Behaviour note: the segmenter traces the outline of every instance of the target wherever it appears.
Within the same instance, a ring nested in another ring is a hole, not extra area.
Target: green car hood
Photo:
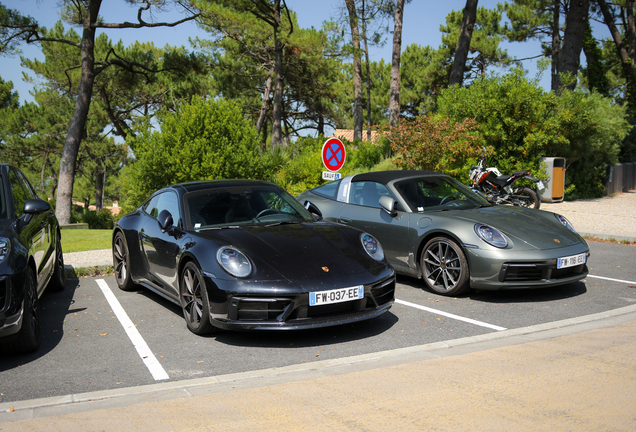
[[[513,241],[515,249],[520,249],[541,250],[566,247],[580,244],[585,242],[580,236],[563,225],[553,213],[538,210],[521,208],[509,206],[494,206],[464,211],[453,211],[454,214],[445,213],[446,217],[450,216],[459,219],[490,226],[499,230]]]

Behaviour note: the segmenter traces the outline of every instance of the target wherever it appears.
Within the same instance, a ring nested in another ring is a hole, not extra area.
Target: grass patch
[[[95,229],[91,230],[79,229],[61,229],[61,241],[63,253],[87,251],[91,250],[110,249],[112,246],[112,230],[108,229]]]
[[[114,270],[113,266],[94,266],[92,267],[81,268],[75,269],[65,269],[65,275],[67,279],[74,279],[90,277],[102,277],[109,276],[114,274]]]

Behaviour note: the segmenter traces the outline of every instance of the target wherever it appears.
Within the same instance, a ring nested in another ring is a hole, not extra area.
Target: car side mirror
[[[19,229],[29,224],[33,217],[51,210],[52,209],[51,205],[47,202],[43,200],[39,199],[27,199],[23,208],[23,215],[19,219]]]
[[[304,204],[305,208],[313,215],[315,219],[319,221],[323,219],[323,216],[321,212],[316,205],[309,201],[306,201]]]
[[[25,214],[35,215],[43,213],[51,210],[52,209],[51,205],[47,202],[41,199],[28,199],[25,203],[23,210]]]
[[[396,216],[397,215],[397,211],[395,209],[395,201],[392,197],[385,195],[384,195],[380,197],[379,202],[380,206],[390,215],[392,216]]]
[[[164,209],[160,213],[158,217],[158,219],[159,225],[162,231],[163,232],[169,231],[168,232],[172,231],[173,227],[173,218],[170,212],[169,211]]]

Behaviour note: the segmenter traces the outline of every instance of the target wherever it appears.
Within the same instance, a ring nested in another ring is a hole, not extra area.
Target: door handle
[[[351,223],[353,219],[347,218],[342,217],[344,218],[339,218],[339,222],[344,224]]]

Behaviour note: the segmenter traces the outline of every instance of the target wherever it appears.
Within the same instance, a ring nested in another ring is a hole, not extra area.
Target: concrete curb
[[[603,240],[614,240],[619,242],[623,241],[632,242],[636,242],[636,236],[625,235],[613,234],[608,234],[599,232],[585,231],[581,231],[577,230],[580,236],[587,237],[585,236],[596,238]]]
[[[166,382],[142,386],[68,395],[0,404],[0,422],[6,422],[125,406],[146,402],[182,398],[248,388],[255,388],[276,384],[307,380],[320,377],[337,375],[453,356],[549,339],[612,326],[636,320],[636,305],[554,322],[423,345],[342,358],[254,371],[187,380]]]

